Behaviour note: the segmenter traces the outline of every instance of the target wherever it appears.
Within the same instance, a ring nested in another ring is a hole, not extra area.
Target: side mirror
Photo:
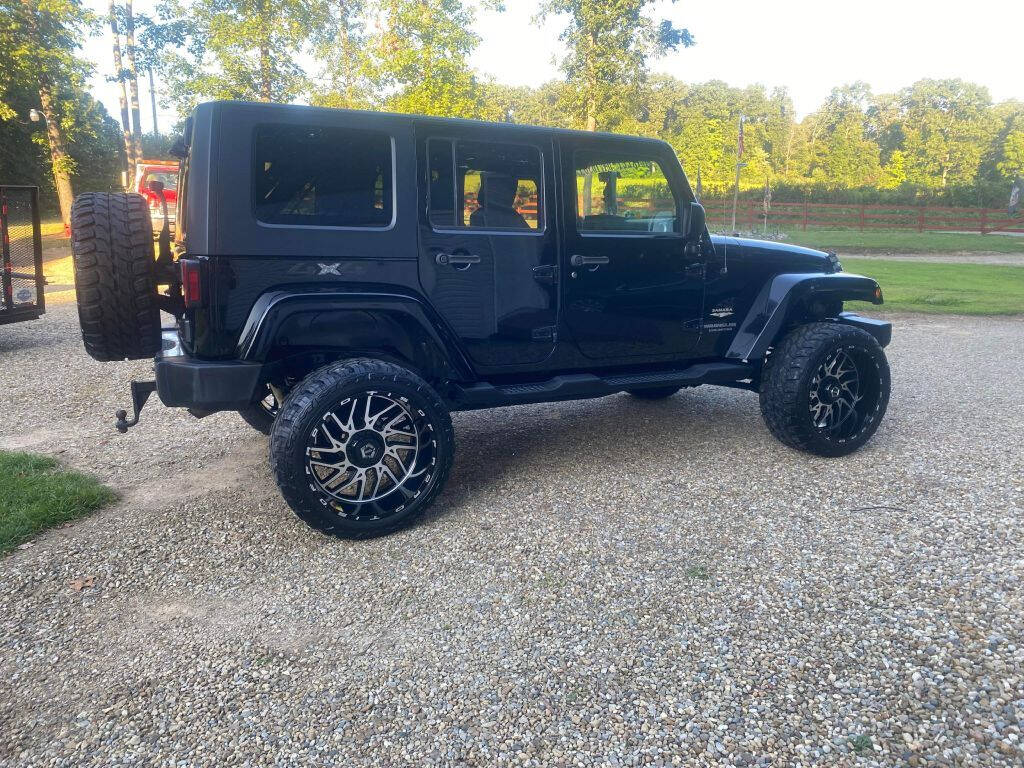
[[[698,202],[695,201],[690,203],[687,225],[687,240],[693,242],[698,241],[704,234],[706,227],[706,213],[704,207]]]

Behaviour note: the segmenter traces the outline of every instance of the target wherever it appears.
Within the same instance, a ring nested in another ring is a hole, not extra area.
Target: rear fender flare
[[[760,360],[781,334],[812,299],[867,301],[876,304],[882,304],[881,291],[876,281],[867,277],[847,273],[825,274],[785,273],[776,276],[763,287],[743,321],[726,355],[729,359]]]
[[[275,291],[264,294],[253,306],[239,339],[237,350],[237,359],[268,364],[278,359],[304,354],[317,349],[362,354],[369,350],[381,350],[381,356],[415,367],[420,374],[432,379],[464,381],[473,379],[473,370],[454,337],[428,305],[408,295],[379,292],[323,292],[295,293]]]

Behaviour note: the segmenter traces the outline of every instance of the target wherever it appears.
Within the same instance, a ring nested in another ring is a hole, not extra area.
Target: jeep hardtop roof
[[[661,139],[606,132],[592,132],[564,128],[541,126],[511,122],[442,117],[417,114],[345,109],[293,104],[281,104],[235,100],[217,100],[202,103],[196,106],[193,112],[193,116],[208,115],[212,118],[229,115],[234,110],[246,111],[257,110],[289,119],[299,118],[349,115],[359,120],[362,125],[369,128],[377,121],[381,127],[405,123],[416,124],[447,125],[464,128],[483,128],[521,131],[525,133],[556,135],[570,137],[602,137],[610,139],[671,148],[669,144]]]

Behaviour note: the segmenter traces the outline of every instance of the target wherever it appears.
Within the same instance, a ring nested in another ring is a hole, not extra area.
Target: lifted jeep
[[[888,405],[890,324],[843,312],[843,301],[883,302],[874,280],[845,273],[835,255],[799,247],[708,235],[704,215],[670,146],[657,140],[502,124],[278,105],[220,102],[197,106],[177,147],[181,159],[174,252],[165,235],[154,261],[149,206],[134,194],[85,194],[74,204],[72,237],[85,349],[98,361],[155,358],[155,382],[133,382],[134,416],[119,412],[119,429],[131,427],[150,393],[197,416],[236,409],[249,424],[270,435],[271,464],[282,494],[297,515],[319,530],[344,537],[376,536],[409,524],[429,506],[444,486],[455,453],[450,411],[597,397],[625,391],[641,399],[664,399],[684,387],[713,384],[757,391],[768,430],[790,447],[833,458],[855,451],[873,435]],[[175,316],[176,327],[160,330],[161,309]]]

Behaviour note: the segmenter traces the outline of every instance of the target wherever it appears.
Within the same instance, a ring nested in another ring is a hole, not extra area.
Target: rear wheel
[[[160,315],[158,306],[152,228],[148,207],[143,197],[136,194],[89,193],[79,196],[73,204],[71,214],[71,238],[79,316],[85,350],[98,361],[152,358],[161,348]]]
[[[363,538],[385,534],[410,524],[429,507],[443,487],[451,467],[454,449],[454,437],[449,413],[435,391],[415,374],[394,364],[365,359],[333,363],[311,374],[289,394],[275,419],[271,434],[271,465],[284,498],[301,519],[321,531],[345,538]]]
[[[872,336],[861,329],[837,323],[822,322],[801,326],[790,333],[771,354],[762,377],[760,405],[767,426],[778,439],[789,446],[823,456],[842,456],[857,450],[873,435],[886,411],[890,393],[890,370],[883,350]]]
[[[667,398],[675,394],[682,388],[678,386],[665,386],[663,387],[640,389],[633,389],[627,390],[630,395],[639,399],[648,400],[659,400]]]
[[[265,390],[266,394],[262,399],[246,408],[239,410],[239,414],[244,421],[252,427],[266,435],[270,435],[275,420],[280,408],[277,398],[268,385]]]

